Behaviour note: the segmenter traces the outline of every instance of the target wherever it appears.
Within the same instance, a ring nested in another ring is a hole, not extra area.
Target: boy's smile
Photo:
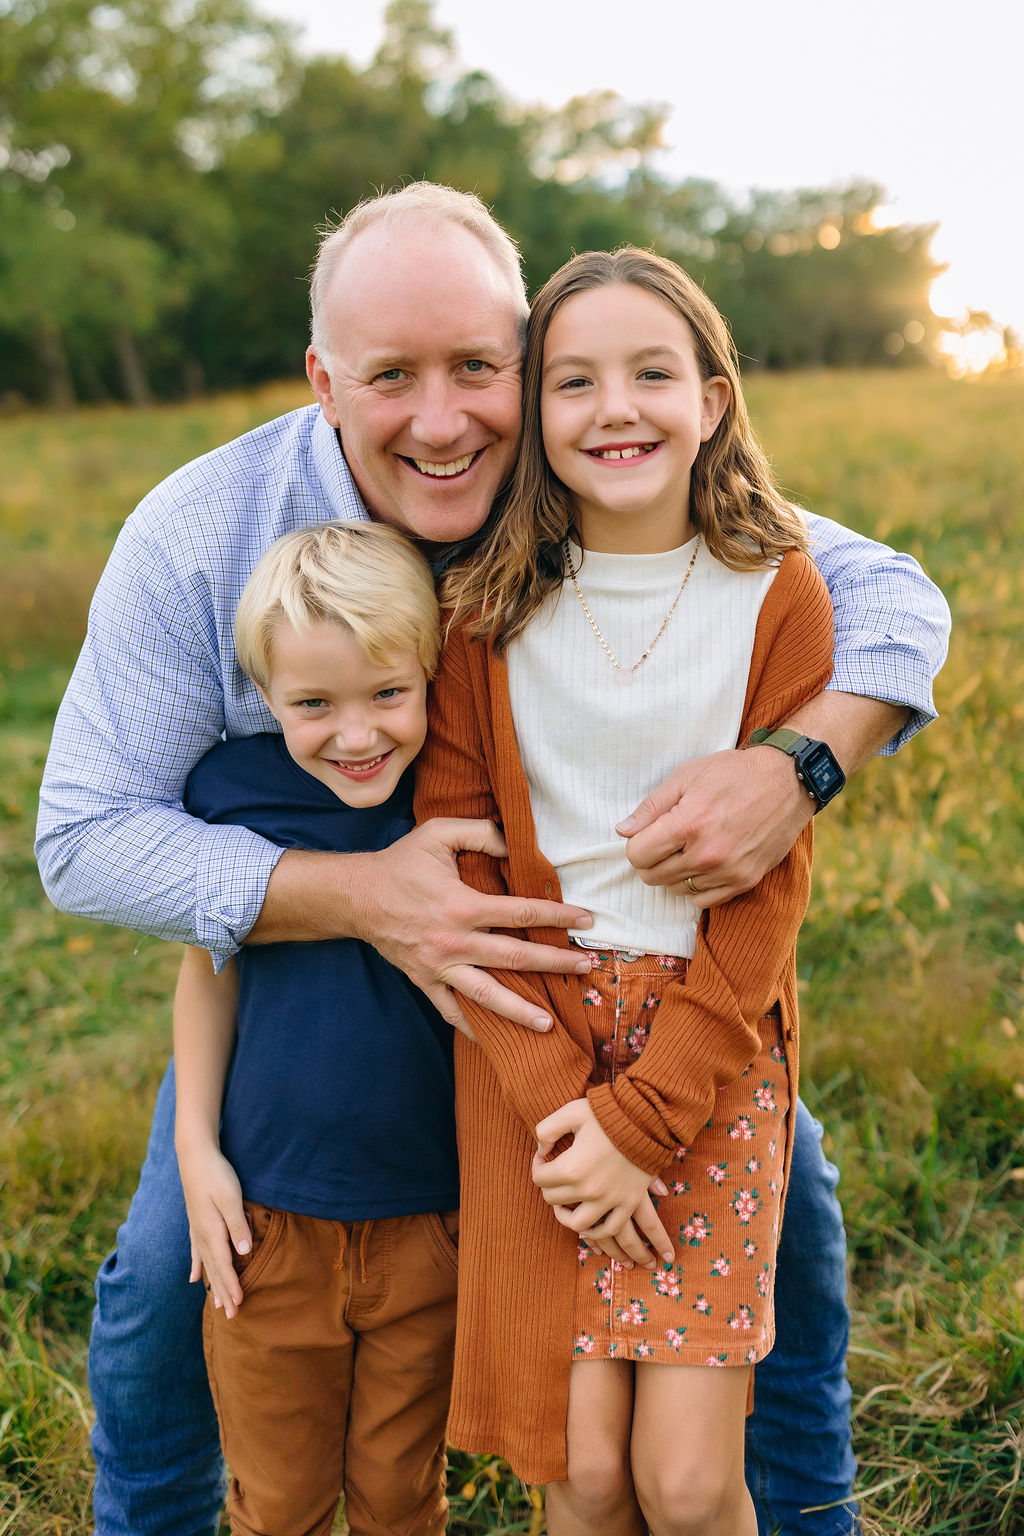
[[[381,804],[389,797],[422,746],[426,733],[426,673],[414,652],[400,653],[379,664],[369,657],[353,634],[340,624],[328,621],[300,631],[283,622],[274,637],[270,681],[263,698],[281,725],[287,749],[297,765],[322,782],[345,803],[357,809]]]

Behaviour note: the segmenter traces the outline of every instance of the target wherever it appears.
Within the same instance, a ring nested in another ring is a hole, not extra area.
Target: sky
[[[574,95],[610,88],[630,103],[663,102],[671,108],[655,167],[671,181],[700,176],[738,193],[754,186],[778,191],[868,179],[887,190],[887,222],[939,223],[931,252],[949,268],[933,287],[932,306],[941,315],[982,308],[1024,336],[1024,7],[1016,0],[801,0],[733,0],[718,4],[676,0],[519,0],[508,6],[488,0],[433,0],[434,19],[453,33],[464,68],[486,70],[514,100],[557,108]],[[343,54],[362,67],[382,41],[385,0],[256,0],[258,10],[299,24],[298,43],[305,53]]]

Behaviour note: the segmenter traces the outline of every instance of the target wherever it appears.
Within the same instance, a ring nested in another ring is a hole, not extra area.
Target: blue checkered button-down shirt
[[[318,521],[368,516],[331,429],[315,404],[280,418],[184,467],[155,489],[125,523],[93,600],[85,644],[57,718],[41,793],[37,853],[46,891],[65,910],[205,947],[220,960],[237,950],[258,915],[280,849],[243,828],[207,825],[185,814],[180,799],[190,769],[218,739],[277,729],[276,723],[237,664],[232,635],[233,615],[242,589],[260,556],[280,535]],[[823,518],[810,518],[812,549],[832,594],[836,617],[835,688],[911,707],[914,717],[885,750],[892,751],[935,715],[930,685],[946,654],[949,608],[915,562]]]

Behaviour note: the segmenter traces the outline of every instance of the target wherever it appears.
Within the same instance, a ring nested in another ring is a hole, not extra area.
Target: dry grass
[[[1024,701],[1022,529],[1024,384],[1012,377],[959,385],[937,376],[883,373],[758,379],[750,392],[753,412],[785,483],[803,502],[916,553],[947,592],[954,614],[954,644],[937,692],[943,718],[895,760],[871,766],[819,824],[815,893],[801,948],[807,1097],[830,1131],[849,1223],[855,1330],[850,1362],[867,1536],[992,1536],[1024,1530],[1024,1269],[1021,1265],[1024,1067],[1024,841],[1020,755]],[[35,794],[51,718],[81,632],[89,589],[132,502],[181,461],[308,397],[300,384],[272,391],[151,412],[95,411],[66,424],[37,416],[0,422],[6,481],[0,491],[0,903],[5,1034],[0,1066],[4,1376],[0,1385],[0,1536],[52,1536],[89,1530],[84,1351],[92,1275],[122,1213],[144,1146],[149,1107],[166,1051],[173,950],[150,941],[55,915],[40,894],[29,849]],[[543,1514],[498,1462],[459,1456],[452,1467],[453,1531],[541,1530]]]

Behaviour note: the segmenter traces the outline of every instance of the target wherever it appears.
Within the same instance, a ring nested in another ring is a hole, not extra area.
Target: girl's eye
[[[375,698],[386,702],[400,697],[404,690],[399,685],[377,691]]]
[[[649,381],[659,381],[667,379],[668,375],[665,371],[658,369],[646,369],[640,374],[640,378]]]
[[[589,381],[581,377],[575,377],[562,381],[558,388],[563,391],[575,390],[585,387]]]

